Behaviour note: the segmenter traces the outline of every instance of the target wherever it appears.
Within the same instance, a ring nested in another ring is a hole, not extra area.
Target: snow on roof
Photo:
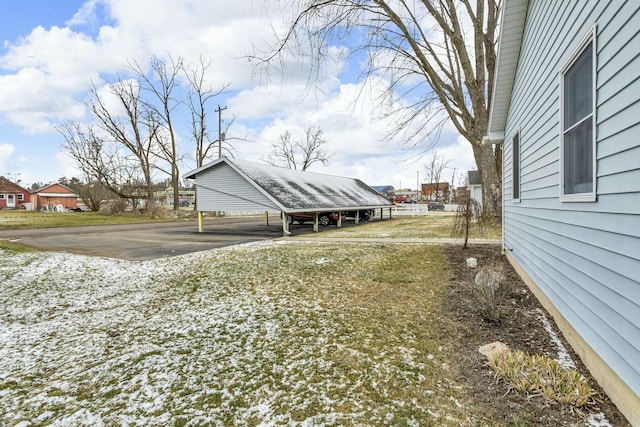
[[[185,175],[185,178],[196,178],[199,173],[221,163],[226,163],[265,192],[279,203],[287,211],[306,209],[364,208],[383,207],[392,205],[389,201],[359,179],[349,178],[284,168],[242,160],[222,158]]]

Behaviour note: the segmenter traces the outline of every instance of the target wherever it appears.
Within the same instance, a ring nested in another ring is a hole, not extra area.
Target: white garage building
[[[318,231],[318,215],[324,212],[339,212],[380,209],[381,218],[386,207],[391,216],[392,203],[368,185],[357,179],[349,178],[296,170],[223,157],[183,175],[185,179],[196,180],[196,200],[198,212],[232,211],[257,212],[281,212],[283,220],[283,232],[289,235],[289,215],[304,212],[315,212],[314,230]],[[202,231],[201,214],[198,228]],[[338,215],[338,227],[340,224],[341,215]]]

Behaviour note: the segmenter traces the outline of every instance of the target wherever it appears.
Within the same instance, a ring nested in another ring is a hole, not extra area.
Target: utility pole
[[[451,204],[453,191],[455,191],[455,173],[457,168],[451,168],[453,169],[452,180],[450,187],[449,198],[449,204],[450,202]]]
[[[214,111],[218,113],[218,136],[219,150],[219,154],[218,158],[222,158],[222,140],[223,142],[225,136],[221,129],[222,118],[221,117],[222,111],[227,109],[227,107],[220,107],[218,104],[218,108]]]

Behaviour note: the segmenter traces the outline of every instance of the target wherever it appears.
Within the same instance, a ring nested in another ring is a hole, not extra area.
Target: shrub
[[[488,364],[493,369],[495,378],[499,381],[503,381],[510,390],[524,393],[531,397],[541,397],[548,401],[574,406],[578,408],[595,404],[596,391],[590,386],[587,379],[574,369],[565,369],[558,362],[547,356],[533,355],[528,355],[521,351],[510,351],[498,354],[489,360]]]
[[[505,276],[501,268],[496,266],[484,266],[479,269],[474,281],[474,291],[479,310],[485,319],[492,322],[498,322],[502,314],[502,308],[511,287],[509,283],[505,280]]]
[[[475,224],[481,233],[483,232],[482,211],[480,204],[474,198],[466,198],[457,208],[453,226],[451,232],[451,237],[464,237],[463,249],[466,249],[471,228]]]

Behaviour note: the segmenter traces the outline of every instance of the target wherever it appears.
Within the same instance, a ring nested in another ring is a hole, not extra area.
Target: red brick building
[[[422,183],[422,188],[421,195],[428,200],[444,200],[449,201],[449,196],[450,188],[448,182],[441,182],[437,183]]]
[[[10,181],[4,177],[0,176],[0,209],[22,209],[26,208],[24,204],[30,202],[30,195],[29,191],[18,185]]]
[[[54,183],[34,191],[31,194],[30,200],[33,205],[33,209],[40,210],[44,207],[48,209],[56,209],[60,206],[67,209],[72,210],[77,208],[77,203],[78,195],[67,187],[58,183]]]

